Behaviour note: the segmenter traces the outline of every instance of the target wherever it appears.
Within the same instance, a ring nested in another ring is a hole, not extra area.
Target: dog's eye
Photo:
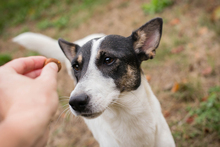
[[[104,64],[109,65],[113,64],[115,61],[115,59],[110,57],[106,57],[104,60]]]
[[[72,66],[75,71],[79,71],[79,64],[75,64]]]

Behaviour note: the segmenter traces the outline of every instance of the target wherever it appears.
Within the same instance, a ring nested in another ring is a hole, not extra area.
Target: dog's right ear
[[[58,38],[58,43],[60,47],[65,55],[69,60],[71,62],[76,55],[76,54],[79,49],[81,47],[73,43],[67,41],[61,38],[59,40]]]

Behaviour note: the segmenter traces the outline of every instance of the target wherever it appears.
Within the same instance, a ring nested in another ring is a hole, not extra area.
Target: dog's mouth
[[[102,113],[103,112],[100,112],[96,113],[84,113],[78,114],[88,119],[92,119],[97,117],[101,115]]]
[[[99,112],[92,112],[90,111],[80,112],[73,110],[74,109],[70,106],[69,105],[70,110],[72,113],[73,114],[77,116],[81,116],[87,118],[88,119],[92,119],[97,117],[101,115],[103,111]]]

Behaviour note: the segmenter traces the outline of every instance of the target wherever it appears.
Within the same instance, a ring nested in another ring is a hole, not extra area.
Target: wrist
[[[5,120],[0,123],[0,138],[1,146],[14,147],[24,146],[28,146],[29,145],[27,139],[25,138],[25,134],[23,132],[22,128],[18,126],[21,124],[17,124],[14,122],[6,120]]]
[[[33,116],[33,113],[31,117],[29,114],[24,115],[23,113],[22,115],[18,116],[19,115],[12,116],[14,115],[10,115],[3,120],[1,124],[0,122],[0,141],[2,145],[2,141],[6,144],[2,146],[13,147],[21,147],[19,146],[25,147],[29,147],[34,145],[37,141],[43,134],[46,129],[46,125],[40,121],[36,121],[39,119],[36,115],[35,119]]]

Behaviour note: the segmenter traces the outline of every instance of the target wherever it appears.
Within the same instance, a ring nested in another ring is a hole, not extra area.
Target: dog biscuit
[[[60,71],[62,66],[61,67],[61,62],[58,60],[53,58],[49,58],[45,60],[44,66],[51,62],[53,62],[57,64],[58,68],[58,73]]]

